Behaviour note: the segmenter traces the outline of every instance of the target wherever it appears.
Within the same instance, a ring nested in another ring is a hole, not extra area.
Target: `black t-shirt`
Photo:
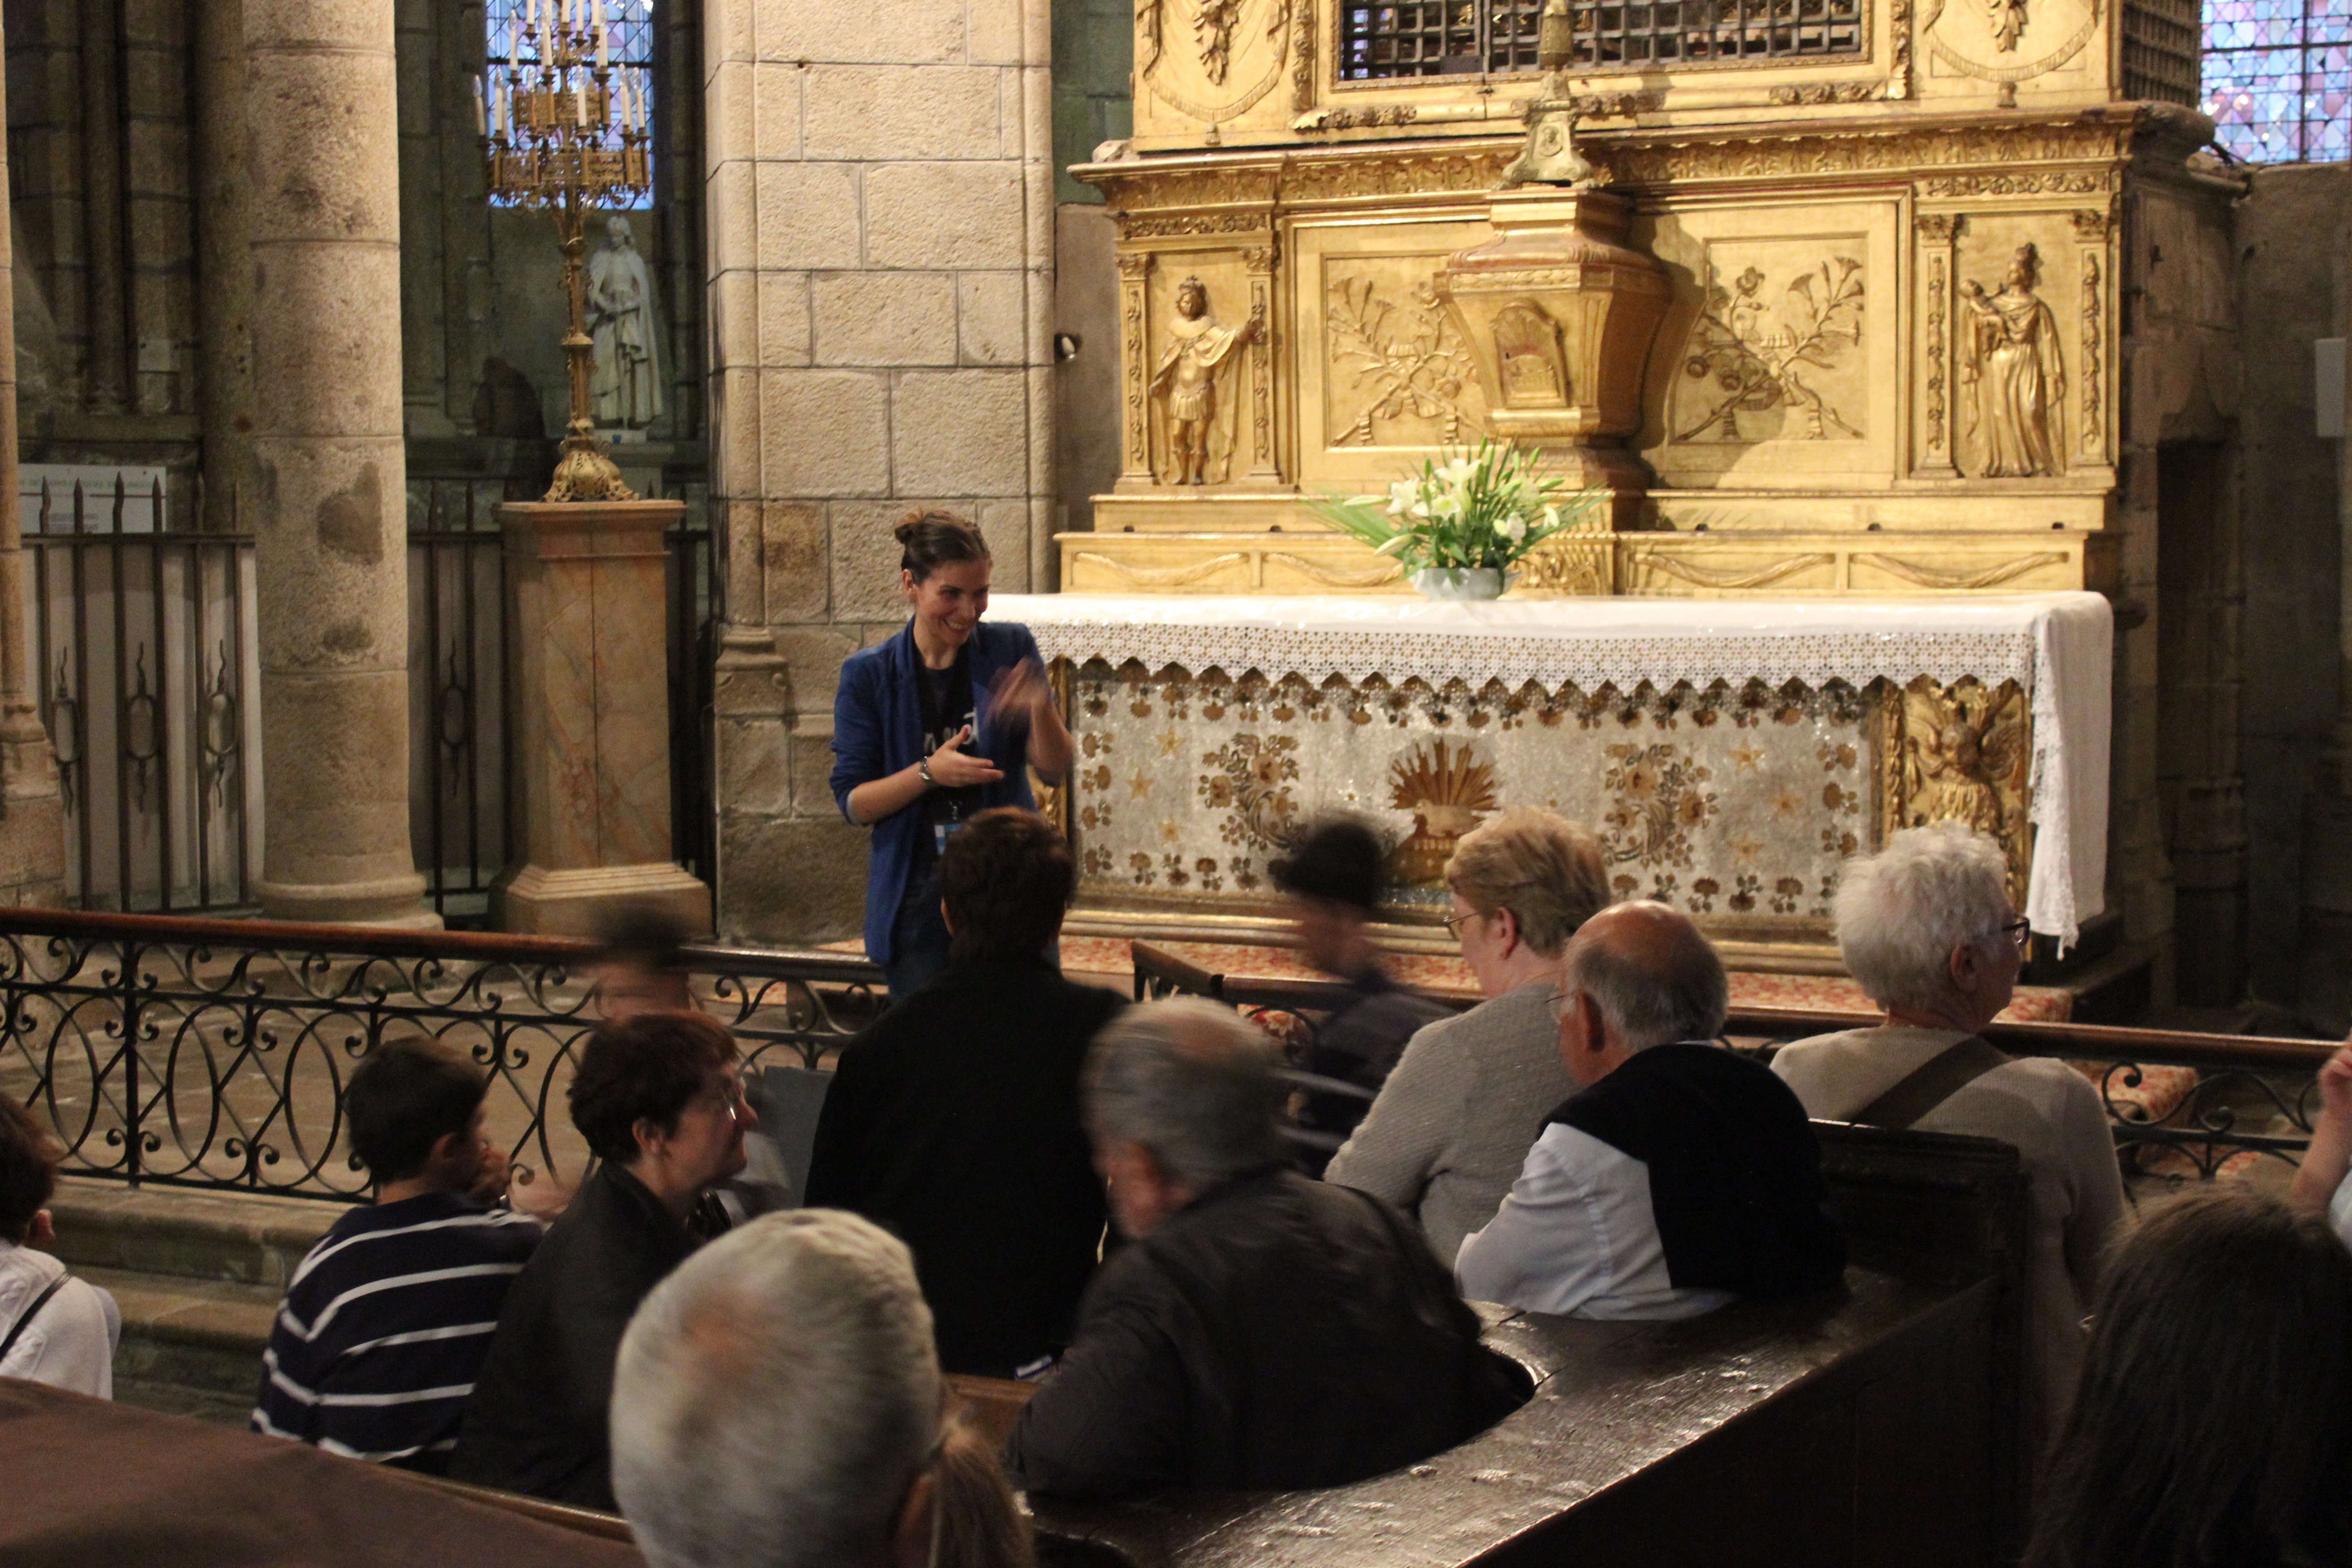
[[[924,733],[923,754],[928,759],[974,721],[974,710],[969,648],[960,648],[954,662],[948,669],[934,669],[918,660],[916,667]],[[935,858],[945,834],[980,809],[982,792],[978,785],[954,789],[934,787],[919,803],[932,831],[917,836],[916,862],[921,864]],[[977,747],[968,741],[961,751],[976,755]]]

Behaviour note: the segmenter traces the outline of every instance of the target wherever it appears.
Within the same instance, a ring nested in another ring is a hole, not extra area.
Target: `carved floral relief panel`
[[[1074,673],[1069,707],[1079,746],[1067,821],[1087,901],[1098,907],[1173,902],[1229,908],[1271,898],[1267,869],[1318,811],[1340,807],[1368,816],[1386,835],[1403,903],[1443,907],[1443,868],[1462,834],[1509,805],[1543,805],[1587,825],[1601,840],[1616,895],[1660,898],[1732,931],[1798,939],[1822,935],[1840,863],[1879,839],[1883,689],[1732,687],[1544,691],[1327,683],[1115,670],[1097,661]]]
[[[1792,208],[1705,209],[1659,216],[1650,238],[1675,278],[1677,297],[1650,364],[1643,446],[1664,484],[1671,488],[1818,483],[1843,473],[1874,485],[1886,478],[1895,458],[1904,299],[1894,262],[1895,204],[1882,200]]]
[[[1349,228],[1302,226],[1297,232],[1290,279],[1300,422],[1300,477],[1307,487],[1384,483],[1424,453],[1476,441],[1486,407],[1472,352],[1433,291],[1433,278],[1452,250],[1492,237],[1486,224],[1451,222]]]

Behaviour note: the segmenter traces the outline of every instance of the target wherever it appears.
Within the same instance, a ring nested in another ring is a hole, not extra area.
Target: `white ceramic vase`
[[[1415,573],[1410,580],[1416,590],[1424,596],[1435,600],[1492,600],[1499,597],[1507,586],[1504,572],[1492,568],[1446,568],[1430,567]]]

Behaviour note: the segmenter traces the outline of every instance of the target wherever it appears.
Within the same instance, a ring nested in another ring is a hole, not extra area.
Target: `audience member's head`
[[[1934,1019],[1972,1031],[1981,1027],[2009,1004],[2020,968],[2006,857],[1996,840],[1956,821],[1896,831],[1879,853],[1850,860],[1843,868],[1834,907],[1837,940],[1845,966],[1871,998],[1891,1012],[1921,1021]]]
[[[0,1093],[0,1243],[21,1246],[29,1240],[45,1243],[49,1236],[47,1207],[54,1193],[61,1152],[55,1136],[10,1094]]]
[[[1273,862],[1269,868],[1274,883],[1288,899],[1294,929],[1306,961],[1328,974],[1352,975],[1375,961],[1367,930],[1384,892],[1386,851],[1379,837],[1364,821],[1349,816],[1330,816],[1317,822],[1289,858]]]
[[[868,1221],[843,1212],[817,1209],[766,1215],[698,1250],[644,1300],[621,1342],[610,1411],[613,1489],[652,1568],[919,1568],[931,1558],[936,1502],[931,1474],[941,1435],[942,1389],[931,1324],[906,1246]]]
[[[419,1034],[382,1039],[354,1068],[344,1096],[352,1155],[375,1182],[380,1200],[430,1192],[475,1193],[490,1197],[503,1184],[505,1154],[487,1142],[482,1129],[488,1078],[457,1047]]]
[[[2237,1564],[2345,1563],[2352,1555],[2352,1258],[2321,1215],[2301,1214],[2265,1196],[2223,1188],[2155,1211],[2111,1257],[2073,1408],[2050,1458],[2028,1564],[2032,1568],[2219,1568]]]
[[[1030,1568],[1034,1562],[1034,1533],[1005,1475],[997,1448],[976,1425],[959,1415],[950,1418],[940,1449],[936,1471],[937,1552],[929,1568]]]
[[[1599,844],[1587,830],[1551,813],[1535,808],[1517,808],[1499,814],[1463,836],[1444,870],[1463,954],[1489,996],[1527,983],[1554,960],[1579,928],[1610,900]]]
[[[1097,1036],[1089,1053],[1086,1082],[1087,1116],[1097,1165],[1108,1183],[1111,1206],[1124,1234],[1139,1237],[1202,1194],[1226,1182],[1284,1162],[1277,1118],[1285,1097],[1273,1046],[1261,1030],[1227,1008],[1200,998],[1175,998],[1129,1008]]]
[[[1561,1024],[1561,1057],[1571,1077],[1582,1086],[1594,1083],[1636,1052],[1669,1043],[1712,1040],[1720,1031],[1728,1010],[1728,981],[1718,954],[1688,916],[1660,902],[1638,901],[1616,905],[1595,914],[1566,945],[1554,1005]]]
[[[736,1044],[724,1027],[706,1016],[689,1012],[648,1012],[602,1024],[591,1034],[579,1058],[568,1095],[572,1119],[594,1155],[629,1169],[647,1187],[675,1205],[717,1184],[744,1169],[743,1135],[757,1121],[742,1100]]]
[[[682,951],[689,934],[684,923],[670,910],[654,903],[639,902],[622,905],[600,921],[597,931],[598,951],[591,964],[601,1016],[617,1022],[645,1011],[681,1011],[692,1007],[688,969]]]
[[[1065,837],[1039,815],[1018,807],[1000,807],[977,814],[949,839],[940,859],[938,876],[944,915],[950,932],[950,957],[957,963],[1003,963],[1039,960],[1058,932],[1076,886],[1073,862]]]

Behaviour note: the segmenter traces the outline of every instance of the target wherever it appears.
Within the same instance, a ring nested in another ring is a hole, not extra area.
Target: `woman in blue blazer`
[[[844,668],[835,704],[831,788],[848,821],[873,828],[863,933],[867,955],[886,967],[892,1001],[901,1000],[947,966],[949,942],[937,885],[938,853],[949,836],[978,811],[1005,805],[1035,808],[1026,770],[1056,783],[1071,765],[1074,743],[1054,703],[1034,638],[1018,624],[983,624],[992,561],[976,529],[948,512],[912,512],[893,530],[902,547],[900,586],[914,614],[896,637],[850,656]]]

